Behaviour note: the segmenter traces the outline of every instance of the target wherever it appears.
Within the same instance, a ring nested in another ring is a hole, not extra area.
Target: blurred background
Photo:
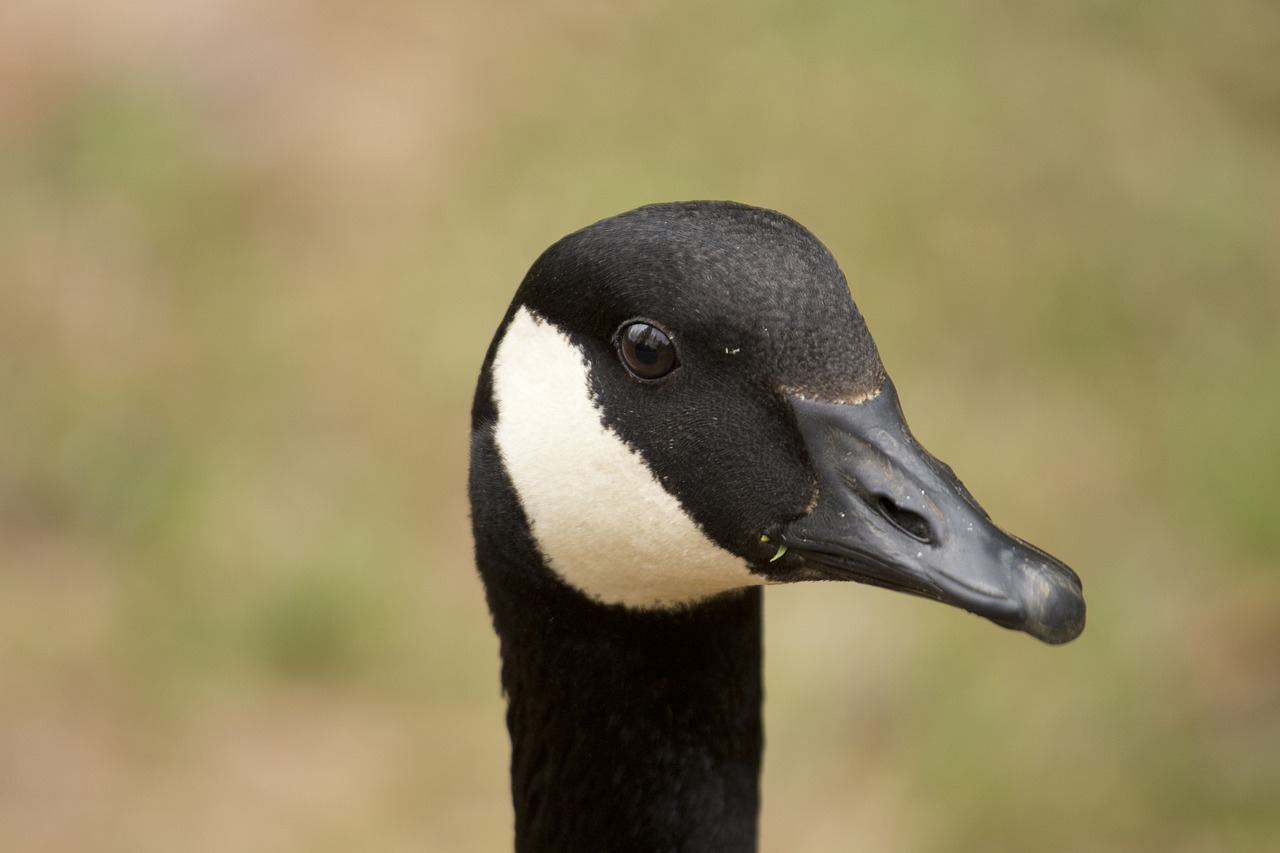
[[[0,849],[16,851],[495,851],[509,844],[505,735],[495,642],[473,565],[464,493],[470,395],[489,338],[528,264],[555,238],[595,220],[650,201],[724,197],[783,210],[814,230],[840,259],[921,442],[953,466],[1000,524],[1062,557],[1084,577],[1090,626],[1075,644],[1054,650],[962,613],[868,587],[817,585],[768,591],[763,849],[795,851],[1211,851],[1280,849],[1280,5],[1265,0],[651,3],[337,2],[7,0],[0,9]]]

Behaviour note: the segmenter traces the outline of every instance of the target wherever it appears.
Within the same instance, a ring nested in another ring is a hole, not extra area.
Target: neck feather
[[[517,500],[497,467],[483,464],[493,445],[483,442],[473,449],[472,498],[477,557],[502,650],[502,684],[508,699],[508,722],[512,743],[512,783],[517,850],[752,851],[756,847],[761,747],[761,589],[754,588],[728,593],[676,611],[641,611],[596,603],[560,581],[542,564]]]
[[[636,613],[581,601],[577,613],[556,607],[556,615],[535,625],[502,625],[503,685],[509,700],[508,721],[512,742],[512,780],[518,849],[753,850],[755,845],[761,747],[760,590],[749,590],[679,613]]]

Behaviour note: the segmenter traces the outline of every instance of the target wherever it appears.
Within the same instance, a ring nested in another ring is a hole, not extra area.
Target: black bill
[[[792,554],[803,559],[808,570],[829,578],[857,581],[924,596],[981,615],[1005,627],[1023,631],[1049,644],[1072,641],[1085,627],[1085,607],[1080,579],[1069,567],[1044,552],[996,527],[948,466],[930,455],[912,436],[906,424],[892,383],[887,378],[878,396],[857,404],[833,404],[790,398],[819,483],[815,507],[780,531],[780,540]]]

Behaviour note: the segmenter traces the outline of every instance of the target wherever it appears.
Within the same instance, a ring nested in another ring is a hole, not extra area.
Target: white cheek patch
[[[556,327],[522,306],[512,318],[493,362],[493,389],[498,415],[495,442],[532,528],[532,533],[548,565],[566,582],[599,601],[636,607],[671,607],[732,589],[764,583],[763,578],[749,572],[744,561],[710,541],[672,495],[663,488],[638,454],[602,422],[601,413],[591,397],[587,364],[581,350]]]

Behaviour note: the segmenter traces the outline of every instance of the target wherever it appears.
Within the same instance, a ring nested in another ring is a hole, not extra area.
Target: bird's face
[[[597,224],[554,245],[530,271],[496,340],[488,363],[496,445],[546,564],[563,580],[598,601],[640,608],[678,606],[746,585],[816,579],[850,579],[914,593],[959,606],[1054,643],[1072,638],[1084,625],[1079,582],[1067,567],[996,528],[951,472],[913,441],[869,333],[832,257],[811,234],[783,216],[734,205],[680,205],[648,208]]]

